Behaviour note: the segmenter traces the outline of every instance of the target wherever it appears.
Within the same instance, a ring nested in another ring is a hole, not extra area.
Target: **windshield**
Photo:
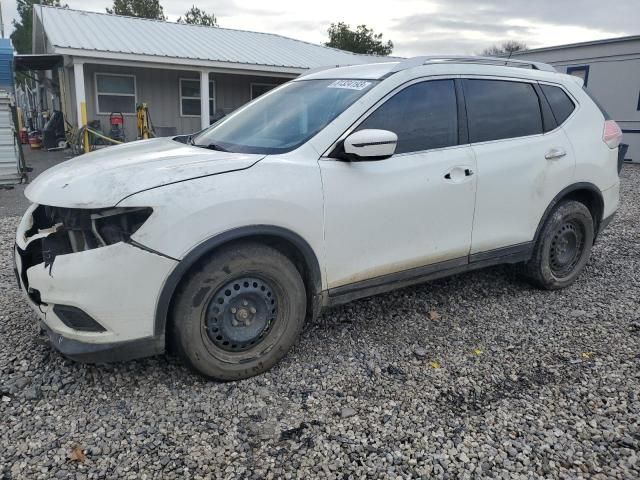
[[[290,82],[260,97],[229,117],[221,120],[192,139],[192,144],[207,148],[242,153],[274,154],[288,152],[300,146],[316,134],[377,83],[372,80],[335,80],[305,80]]]

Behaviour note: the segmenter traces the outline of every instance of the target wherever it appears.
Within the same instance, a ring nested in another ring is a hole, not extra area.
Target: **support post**
[[[84,72],[83,63],[74,63],[74,78],[76,98],[77,118],[78,128],[87,127],[86,95],[85,91]],[[85,153],[89,153],[89,143],[88,132],[85,128],[83,136],[83,149]]]
[[[200,88],[201,110],[201,128],[204,129],[209,127],[210,123],[209,100],[209,72],[204,70],[200,72]]]

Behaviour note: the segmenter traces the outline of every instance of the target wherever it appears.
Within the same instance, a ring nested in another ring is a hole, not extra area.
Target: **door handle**
[[[564,149],[560,148],[551,148],[545,155],[545,159],[549,160],[553,160],[558,159],[565,156],[566,155],[566,151]]]
[[[451,171],[447,172],[443,177],[447,180],[453,180],[460,181],[465,177],[472,176],[475,172],[470,168],[458,167],[454,167]]]

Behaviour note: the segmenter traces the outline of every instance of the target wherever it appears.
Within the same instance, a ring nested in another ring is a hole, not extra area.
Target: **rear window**
[[[549,103],[556,121],[558,125],[562,124],[571,114],[575,108],[573,101],[569,97],[561,88],[549,85],[541,84],[541,88]]]
[[[468,118],[470,143],[480,142],[539,134],[543,132],[542,117],[538,97],[533,86],[529,83],[495,80],[475,80],[465,79],[464,86]]]

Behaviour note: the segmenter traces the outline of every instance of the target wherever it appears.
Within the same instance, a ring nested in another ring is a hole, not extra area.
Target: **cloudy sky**
[[[160,0],[170,21],[175,21],[192,3],[217,16],[219,26],[276,33],[316,43],[326,41],[326,30],[331,22],[343,21],[353,26],[364,23],[395,43],[394,54],[402,56],[442,53],[478,53],[485,47],[510,39],[524,41],[530,48],[634,34],[640,34],[638,0],[389,0],[383,2],[375,0],[326,0],[310,2],[298,0]],[[111,6],[113,0],[63,0],[70,8],[105,12],[105,7]],[[16,0],[1,0],[6,34],[11,31],[11,20],[16,16]]]

